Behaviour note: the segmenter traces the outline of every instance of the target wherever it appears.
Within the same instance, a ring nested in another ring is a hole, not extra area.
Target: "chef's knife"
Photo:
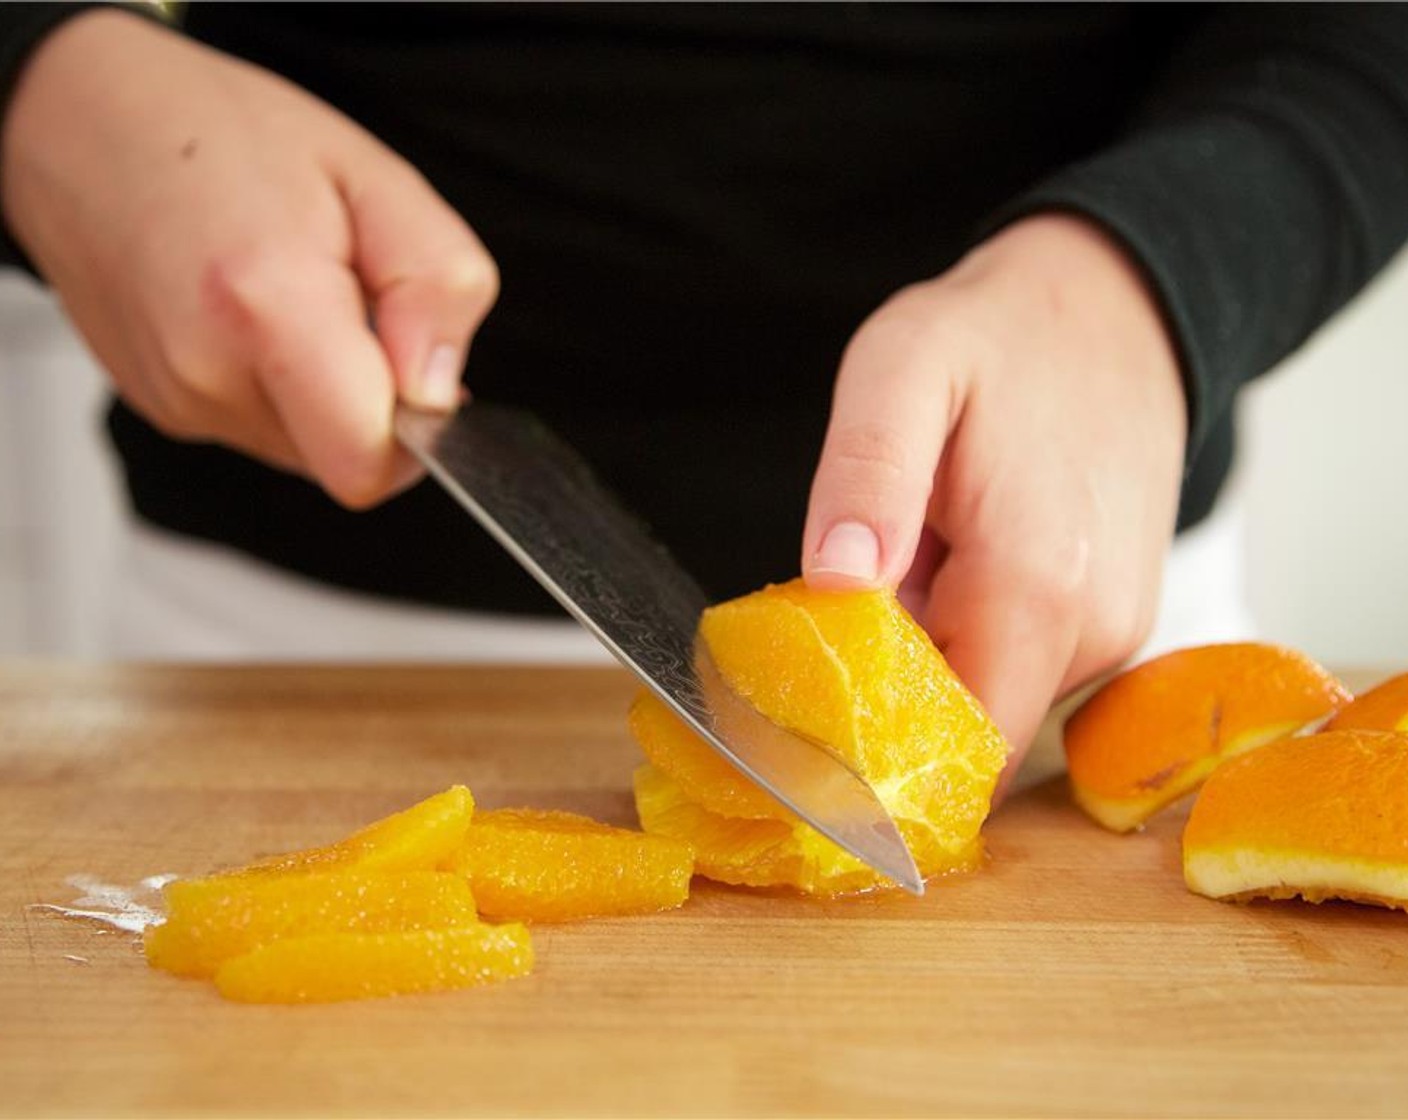
[[[399,407],[394,421],[398,438],[429,472],[556,600],[722,757],[826,836],[907,890],[922,895],[924,884],[900,832],[868,784],[832,750],[771,723],[725,685],[695,635],[706,598],[692,578],[602,486],[579,455],[528,412],[475,400],[451,416]]]

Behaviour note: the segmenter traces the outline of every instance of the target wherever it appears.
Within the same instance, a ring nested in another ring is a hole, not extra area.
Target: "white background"
[[[1299,647],[1327,663],[1408,668],[1408,521],[1403,512],[1408,471],[1408,256],[1403,256],[1368,292],[1285,365],[1245,393],[1241,402],[1243,441],[1234,483],[1241,501],[1249,599],[1262,637]],[[48,297],[22,276],[0,275],[0,655],[103,656],[103,611],[125,506],[101,427],[102,380]]]

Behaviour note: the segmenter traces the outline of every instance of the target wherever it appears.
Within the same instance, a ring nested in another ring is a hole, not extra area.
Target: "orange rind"
[[[523,976],[533,969],[533,952],[527,929],[519,924],[493,925],[479,923],[464,927],[396,933],[333,933],[274,941],[224,963],[215,975],[216,987],[225,998],[241,1002],[290,1004],[340,1001],[459,989]]]
[[[559,922],[595,916],[638,914],[676,908],[686,900],[695,863],[690,845],[667,837],[614,827],[569,812],[522,809],[502,809],[478,814],[449,867],[468,878],[482,913],[491,918],[538,922]]]
[[[320,934],[343,932],[382,933],[463,926],[477,921],[474,897],[464,877],[447,872],[425,871],[386,872],[354,870],[320,874],[303,874],[268,878],[227,876],[175,881],[164,887],[165,922],[147,929],[144,939],[145,956],[153,966],[184,976],[212,977],[223,962],[271,941]]]
[[[1322,730],[1326,731],[1358,729],[1408,732],[1408,672],[1382,682],[1368,691],[1356,696],[1352,702],[1338,711]]]
[[[1183,837],[1183,870],[1189,889],[1212,898],[1230,900],[1301,898],[1313,902],[1337,898],[1408,910],[1408,734],[1368,730],[1343,730],[1285,739],[1221,766],[1207,781],[1194,804]]]
[[[927,636],[889,591],[815,592],[796,579],[708,609],[701,619],[700,638],[722,684],[770,721],[832,749],[870,784],[909,842],[921,874],[927,877],[973,867],[980,853],[978,837],[1008,746],[986,713],[957,678]],[[726,882],[787,887],[827,895],[893,885],[804,823],[724,762],[651,694],[638,695],[628,723],[652,766],[636,775],[636,801],[644,828],[693,844],[700,873]]]
[[[1343,685],[1315,662],[1297,651],[1260,643],[1231,643],[1182,649],[1146,662],[1116,676],[1087,700],[1065,723],[1064,742],[1073,797],[1094,820],[1114,831],[1128,831],[1199,786],[1221,763],[1321,721],[1350,701]]]

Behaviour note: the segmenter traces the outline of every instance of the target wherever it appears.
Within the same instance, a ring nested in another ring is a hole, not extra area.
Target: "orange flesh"
[[[456,989],[522,976],[532,971],[533,954],[528,932],[524,926],[476,924],[457,928],[396,933],[337,933],[287,939],[269,943],[224,963],[216,973],[216,985],[223,996],[236,1001],[258,1003],[300,1003],[327,1002]]]
[[[478,814],[450,867],[469,879],[482,913],[489,917],[541,922],[565,921],[593,916],[646,913],[677,907],[686,900],[694,866],[690,845],[663,837],[609,826],[580,815],[554,811],[507,809]]]
[[[165,922],[148,930],[144,939],[146,957],[153,966],[184,976],[212,977],[221,963],[265,943],[286,938],[337,932],[376,933],[450,927],[475,923],[477,917],[474,899],[466,880],[456,874],[432,871],[388,872],[344,871],[264,879],[228,876],[172,882],[163,890],[167,913]]]
[[[435,868],[459,849],[471,819],[475,805],[468,789],[463,786],[454,786],[403,811],[382,819],[334,844],[290,853],[259,861],[230,874],[259,876],[347,869],[394,871]]]
[[[977,836],[1008,749],[999,732],[920,629],[889,592],[814,592],[798,580],[713,607],[702,616],[700,632],[723,683],[770,720],[832,748],[866,778],[906,836],[922,874],[927,876],[973,867],[979,851]],[[637,805],[644,827],[694,843],[700,873],[728,882],[793,887],[814,893],[835,894],[888,884],[733,771],[652,696],[641,694],[629,724],[651,764],[636,781]]]

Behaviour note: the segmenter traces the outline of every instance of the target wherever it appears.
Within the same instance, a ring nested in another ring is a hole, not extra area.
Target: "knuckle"
[[[919,468],[919,456],[898,431],[879,423],[861,422],[836,428],[828,438],[823,470],[828,490],[845,504],[864,508],[872,512],[872,519],[886,510],[921,508],[927,503],[933,482],[931,474]]]
[[[201,306],[226,328],[243,333],[257,332],[262,321],[277,300],[275,280],[279,274],[279,265],[273,252],[263,246],[219,250],[203,265],[198,282]]]
[[[844,468],[850,468],[867,475],[881,475],[898,480],[905,476],[913,460],[913,456],[900,433],[882,424],[874,423],[855,423],[840,427],[832,434],[830,452],[834,463]]]
[[[381,470],[350,458],[341,461],[333,468],[323,472],[319,480],[324,489],[337,503],[350,510],[363,511],[376,505],[387,495],[388,486]]]
[[[1030,608],[1036,614],[1053,622],[1079,625],[1086,603],[1087,577],[1090,548],[1087,541],[1082,537],[1072,534],[1051,539],[1042,549],[1030,552],[1018,578]]]
[[[477,246],[464,246],[446,257],[433,272],[432,280],[453,296],[487,307],[492,306],[497,299],[501,288],[501,278],[496,262],[483,250]]]

